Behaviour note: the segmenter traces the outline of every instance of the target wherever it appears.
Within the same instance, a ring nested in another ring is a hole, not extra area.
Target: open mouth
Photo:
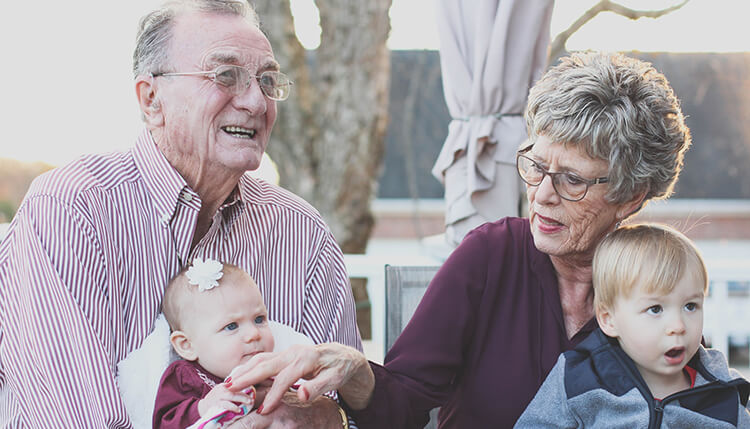
[[[241,138],[250,139],[254,138],[256,134],[256,130],[254,129],[246,128],[238,126],[225,126],[220,128],[225,132],[237,138]]]
[[[677,364],[682,362],[685,352],[685,347],[675,347],[668,350],[665,354],[668,363],[673,364]]]

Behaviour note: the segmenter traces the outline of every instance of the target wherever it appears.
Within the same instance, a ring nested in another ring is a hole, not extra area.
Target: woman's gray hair
[[[133,71],[135,76],[160,72],[169,59],[169,45],[172,35],[172,31],[176,17],[185,12],[190,11],[209,13],[236,15],[245,18],[258,28],[259,22],[257,14],[252,6],[247,1],[233,0],[168,0],[158,9],[151,12],[143,17],[140,22],[136,40],[136,45],[133,55]]]
[[[645,190],[645,201],[656,198],[667,198],[671,193],[683,164],[683,156],[692,141],[677,99],[665,76],[657,71],[651,64],[619,54],[590,53],[577,53],[562,59],[560,64],[550,69],[530,91],[526,114],[527,130],[532,144],[540,134],[556,142],[581,146],[589,157],[608,161],[609,191],[605,198],[612,203],[624,203]]]

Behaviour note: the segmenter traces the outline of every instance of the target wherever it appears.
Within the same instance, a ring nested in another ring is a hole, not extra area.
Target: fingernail
[[[230,388],[232,385],[232,383],[230,382],[226,382],[225,384],[226,388]]]
[[[260,406],[259,406],[256,412],[259,414],[261,414],[263,409],[263,405],[262,405]]]
[[[230,383],[232,379],[232,378],[233,377],[229,376],[223,381],[226,383]]]

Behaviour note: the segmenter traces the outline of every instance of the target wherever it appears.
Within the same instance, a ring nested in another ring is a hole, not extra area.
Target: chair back
[[[439,268],[438,266],[399,266],[385,265],[386,311],[385,352],[390,349],[412,316],[417,306],[421,300],[429,284]],[[430,413],[430,420],[424,429],[437,429],[437,415],[439,408],[435,408]]]

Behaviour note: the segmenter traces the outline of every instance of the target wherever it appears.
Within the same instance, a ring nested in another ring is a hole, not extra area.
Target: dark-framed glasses
[[[601,177],[593,179],[586,179],[570,172],[551,172],[547,170],[534,160],[525,155],[533,145],[517,152],[516,163],[519,176],[525,183],[531,186],[539,186],[542,182],[545,176],[550,176],[554,190],[563,199],[574,202],[582,200],[585,196],[590,186],[597,184],[609,182],[607,177]]]
[[[264,71],[259,76],[254,75],[245,67],[234,65],[221,65],[212,71],[190,72],[179,72],[153,73],[152,77],[167,76],[204,76],[211,80],[231,94],[236,96],[245,92],[251,84],[251,79],[256,79],[264,95],[273,100],[282,101],[288,98],[293,82],[283,73],[276,71]]]

